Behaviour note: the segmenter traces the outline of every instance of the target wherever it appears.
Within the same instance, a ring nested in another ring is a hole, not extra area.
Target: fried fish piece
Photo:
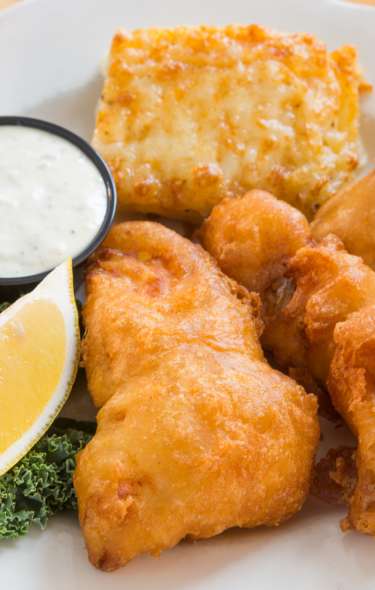
[[[309,224],[303,214],[293,207],[264,191],[252,190],[241,197],[233,199],[226,198],[214,207],[210,215],[202,225],[199,236],[205,249],[210,252],[224,272],[251,291],[264,294],[274,281],[285,274],[287,264],[292,256],[303,246],[307,245],[311,240]]]
[[[108,163],[115,177],[120,203],[127,211],[157,214],[168,217],[200,222],[222,198],[234,196],[255,188],[268,190],[302,210],[309,216],[350,179],[359,162],[358,129],[359,97],[362,82],[355,49],[347,45],[329,54],[324,44],[307,34],[283,34],[254,25],[217,27],[180,27],[173,29],[146,29],[116,33],[111,46],[108,70],[98,110],[93,144]]]
[[[358,438],[358,446],[356,454],[357,479],[354,491],[350,498],[348,516],[342,524],[344,530],[353,528],[364,533],[375,535],[375,351],[375,304],[368,307],[364,307],[357,312],[350,315],[347,320],[336,325],[334,332],[334,338],[335,350],[329,372],[328,383],[329,390],[334,404]]]
[[[375,303],[375,273],[358,257],[348,254],[342,243],[336,236],[329,235],[318,244],[301,248],[289,263],[287,274],[294,286],[294,291],[289,301],[280,308],[275,308],[274,315],[270,318],[263,335],[263,343],[266,348],[270,348],[281,367],[307,367],[314,378],[323,383],[327,381],[330,366],[335,349],[334,332],[337,324],[347,319],[352,313]]]
[[[292,374],[307,370],[313,379],[326,385],[334,406],[358,438],[358,449],[356,455],[357,478],[353,478],[348,457],[343,457],[335,472],[335,479],[325,491],[328,496],[345,496],[349,504],[349,514],[342,526],[375,535],[375,272],[358,257],[349,254],[336,236],[330,234],[318,244],[311,243],[300,248],[288,262],[285,277],[280,276],[262,295],[266,310],[264,314],[265,326],[262,341],[265,348],[271,351],[278,365],[286,370],[292,369]],[[276,227],[281,228],[281,239],[287,238],[293,244],[293,223],[286,229],[285,211],[276,207],[278,201],[267,198],[262,201],[262,205],[253,216],[251,206],[245,213],[242,200],[232,200],[229,204],[225,202],[217,206],[204,226],[202,233],[204,244],[214,256],[225,251],[225,243],[229,234],[230,260],[233,267],[226,270],[248,285],[254,270],[253,285],[258,285],[259,270],[253,264],[252,251],[263,250],[262,240],[258,241],[270,215],[277,216]],[[262,272],[266,277],[274,267],[275,253],[271,246],[264,254]],[[322,481],[327,483],[327,463],[322,463]],[[250,263],[246,269],[244,251],[244,236]],[[239,223],[236,236],[234,219]],[[296,231],[295,237],[299,238],[300,232]],[[342,480],[338,479],[341,472]]]
[[[343,531],[351,528],[364,533],[375,535],[375,306],[375,273],[359,258],[348,254],[339,239],[329,235],[318,246],[301,249],[291,261],[289,269],[297,288],[290,301],[266,328],[264,336],[265,346],[269,346],[281,365],[305,366],[316,379],[326,383],[333,405],[357,437],[358,443],[355,463],[358,476],[352,482],[352,492],[348,499],[349,508],[347,517],[342,524]]]
[[[337,235],[342,241],[349,252],[362,258],[366,264],[375,270],[375,169],[366,176],[340,191],[319,210],[311,225],[313,235],[318,241],[330,233]]]
[[[315,400],[291,379],[272,369],[263,357],[253,316],[258,300],[224,276],[203,249],[161,225],[149,222],[127,222],[114,228],[94,260],[87,277],[87,300],[84,311],[85,325],[84,357],[90,391],[100,409],[97,433],[78,458],[74,481],[78,499],[80,520],[91,562],[104,570],[113,570],[125,564],[136,555],[147,552],[156,555],[187,537],[196,539],[210,537],[229,527],[275,526],[300,509],[308,491],[313,458],[319,435]]]

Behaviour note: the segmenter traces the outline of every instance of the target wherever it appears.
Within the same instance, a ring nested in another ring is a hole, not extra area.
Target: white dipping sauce
[[[49,270],[70,256],[74,257],[83,251],[95,236],[103,221],[107,206],[106,188],[103,179],[95,166],[83,152],[70,142],[51,133],[30,127],[8,126],[0,126],[0,277],[13,277],[29,275]]]

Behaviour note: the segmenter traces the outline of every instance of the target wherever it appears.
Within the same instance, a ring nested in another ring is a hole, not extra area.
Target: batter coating
[[[92,563],[105,570],[114,570],[145,551],[156,555],[187,537],[198,539],[213,536],[230,527],[276,526],[300,509],[308,492],[312,464],[319,433],[314,396],[309,395],[291,379],[272,369],[264,359],[257,335],[257,299],[222,275],[212,259],[201,248],[161,225],[147,222],[128,222],[114,227],[94,261],[87,277],[87,300],[84,311],[86,330],[84,356],[90,390],[97,405],[104,407],[99,411],[97,433],[78,458],[75,480],[81,524]]]

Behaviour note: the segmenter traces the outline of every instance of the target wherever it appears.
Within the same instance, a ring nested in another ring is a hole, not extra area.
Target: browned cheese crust
[[[98,110],[93,144],[107,161],[115,177],[120,203],[128,211],[159,214],[168,217],[200,222],[222,198],[241,194],[253,188],[268,190],[302,210],[309,216],[350,179],[359,162],[358,135],[358,105],[361,82],[355,49],[348,46],[329,54],[324,44],[308,34],[283,34],[257,26],[205,27],[182,27],[174,29],[152,29],[118,33],[113,39],[106,78]]]

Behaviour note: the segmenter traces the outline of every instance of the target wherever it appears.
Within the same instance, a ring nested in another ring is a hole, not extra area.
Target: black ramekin
[[[70,142],[82,151],[96,167],[100,174],[105,184],[107,199],[107,206],[105,215],[102,223],[95,236],[82,252],[73,258],[73,267],[77,267],[86,260],[93,251],[98,247],[105,237],[109,230],[114,218],[117,202],[117,196],[115,184],[111,173],[107,165],[99,155],[87,142],[77,135],[65,128],[47,121],[21,116],[0,116],[0,126],[20,126],[34,128],[42,130],[58,136]],[[0,277],[0,286],[7,287],[15,287],[23,285],[34,285],[41,281],[54,267],[43,272],[26,276],[8,277]]]

